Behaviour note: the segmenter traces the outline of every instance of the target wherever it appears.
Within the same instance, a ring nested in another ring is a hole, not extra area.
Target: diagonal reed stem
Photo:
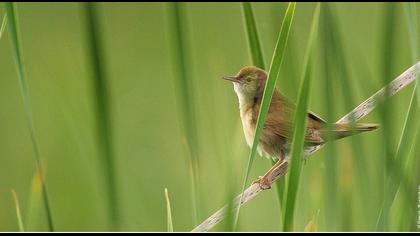
[[[33,120],[33,114],[30,99],[26,76],[21,43],[21,39],[18,20],[16,3],[10,2],[5,3],[6,12],[10,19],[9,26],[9,33],[16,65],[21,93],[23,101],[24,108],[26,115],[27,122],[29,127],[30,136],[34,151],[34,156],[37,170],[41,174],[41,178],[43,197],[44,204],[47,217],[48,228],[51,233],[54,229],[51,210],[49,198],[44,176],[43,165],[41,159],[38,145],[35,133],[35,128]]]

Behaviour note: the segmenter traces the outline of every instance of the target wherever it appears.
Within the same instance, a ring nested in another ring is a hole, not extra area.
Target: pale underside
[[[259,155],[275,160],[287,158],[289,156],[290,148],[290,140],[292,136],[293,128],[292,116],[294,111],[294,104],[288,101],[277,91],[275,91],[266,120],[257,150]],[[249,147],[252,147],[255,131],[256,123],[258,116],[260,101],[260,99],[249,99],[239,94],[239,103],[241,120],[246,141]],[[314,145],[321,144],[323,141],[318,132],[317,129],[322,125],[323,121],[311,112],[308,116],[308,120],[307,133],[305,138],[307,145],[306,149],[310,149]]]

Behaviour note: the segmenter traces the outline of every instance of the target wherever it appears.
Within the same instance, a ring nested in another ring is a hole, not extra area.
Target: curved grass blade
[[[265,70],[266,66],[264,60],[264,58],[257,28],[255,18],[253,12],[252,6],[250,2],[243,2],[242,5],[245,27],[247,33],[248,39],[248,44],[250,51],[253,65]],[[285,184],[285,179],[283,178],[276,182],[277,198],[278,198],[280,209],[282,205],[284,193],[283,192]],[[275,161],[271,160],[271,164],[274,165]]]
[[[112,145],[112,131],[110,122],[111,118],[110,96],[107,81],[107,77],[103,65],[103,47],[99,30],[100,28],[96,3],[88,2],[83,5],[86,18],[86,32],[90,61],[93,72],[92,79],[94,91],[93,91],[96,102],[95,110],[96,108],[97,134],[99,148],[103,163],[104,176],[106,184],[107,198],[109,214],[109,219],[111,226],[111,228],[118,227],[118,205],[115,166]]]
[[[296,6],[296,3],[292,2],[288,6],[285,16],[282,23],[276,46],[272,59],[268,76],[264,91],[260,109],[256,125],[256,129],[253,142],[249,156],[245,175],[241,192],[244,192],[249,176],[250,171],[255,157],[257,148],[261,134],[262,134],[263,128],[268,110],[271,102],[272,96],[274,91],[277,78],[280,73],[281,64],[282,64],[285,51],[287,44],[289,34]],[[236,218],[235,222],[237,222],[238,217],[240,209],[239,206],[236,213]]]
[[[25,232],[23,223],[22,218],[20,207],[19,200],[16,191],[13,189],[11,190],[12,196],[14,200],[16,211],[17,219],[20,233],[21,232]]]
[[[169,232],[173,232],[173,223],[172,218],[171,207],[169,195],[168,190],[169,189],[165,188],[165,195],[167,211],[167,231]]]
[[[44,173],[42,170],[43,167],[39,151],[35,133],[35,129],[33,121],[33,117],[32,108],[30,103],[30,99],[26,77],[25,73],[25,69],[21,45],[21,40],[18,20],[17,13],[17,8],[16,3],[6,2],[5,5],[6,12],[9,17],[9,33],[16,65],[20,87],[22,97],[28,125],[29,126],[30,136],[34,151],[34,156],[37,170],[41,173]],[[43,197],[44,204],[47,216],[48,227],[50,231],[54,231],[52,216],[48,194],[44,176],[41,174],[41,178]]]
[[[4,32],[7,25],[7,14],[5,14],[2,21],[0,28],[0,40],[2,37]]]
[[[252,7],[250,2],[243,2],[242,5],[243,12],[245,23],[245,25],[249,47],[251,54],[253,65],[265,70],[265,65],[264,58],[260,42],[258,31],[257,29],[255,20]]]
[[[306,131],[307,114],[312,74],[312,65],[311,61],[314,43],[318,29],[318,25],[320,12],[320,4],[318,3],[314,12],[310,34],[309,36],[307,49],[303,67],[303,71],[302,80],[299,93],[296,111],[295,110],[294,121],[295,126],[294,129],[291,151],[290,166],[290,173],[286,189],[287,189],[283,228],[284,231],[289,231],[293,230],[293,222],[296,198],[298,190],[301,170],[302,166],[302,162],[304,142]]]
[[[196,115],[193,100],[193,85],[189,70],[187,67],[190,63],[187,53],[188,46],[186,36],[188,31],[186,21],[185,6],[181,3],[169,3],[168,7],[169,19],[171,26],[169,27],[170,33],[170,39],[173,61],[173,67],[175,74],[175,79],[174,84],[176,89],[177,103],[180,111],[178,114],[183,134],[183,140],[182,140],[188,154],[190,175],[191,177],[191,188],[193,211],[193,222],[195,226],[200,218],[199,203],[199,169],[198,146],[195,116]]]

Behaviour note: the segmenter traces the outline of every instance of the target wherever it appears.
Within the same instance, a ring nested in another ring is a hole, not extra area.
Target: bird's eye
[[[249,76],[246,78],[247,83],[248,82],[250,82],[252,78]]]

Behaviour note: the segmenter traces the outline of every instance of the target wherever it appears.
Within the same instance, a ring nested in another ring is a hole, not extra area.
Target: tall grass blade
[[[14,199],[15,206],[16,210],[16,214],[19,228],[20,233],[21,232],[25,232],[24,227],[22,219],[21,210],[18,197],[16,192],[13,188],[11,191],[13,199]]]
[[[390,191],[389,186],[387,183],[389,177],[395,169],[395,165],[393,165],[393,157],[394,150],[392,150],[392,142],[391,138],[392,134],[392,114],[390,113],[389,104],[380,103],[379,107],[381,116],[383,135],[383,147],[384,157],[379,159],[377,163],[384,163],[383,179],[383,191],[384,195],[382,207],[380,210],[382,217],[379,217],[377,222],[376,229],[378,231],[386,231],[388,226],[389,217],[391,202],[388,193]],[[395,31],[396,7],[393,3],[385,3],[385,10],[383,18],[382,29],[383,36],[381,56],[382,60],[380,69],[381,73],[381,77],[383,80],[383,84],[387,84],[392,77],[392,69],[394,54]],[[386,90],[385,93],[389,94],[390,90]],[[388,95],[384,96],[388,98]]]
[[[294,116],[294,127],[290,159],[290,172],[287,187],[287,194],[285,200],[285,207],[283,229],[285,231],[293,231],[293,221],[295,208],[296,198],[298,190],[302,165],[303,150],[305,141],[307,114],[310,92],[312,73],[312,65],[311,61],[314,43],[318,29],[318,25],[320,12],[320,4],[318,3],[314,12],[306,53],[303,66],[303,70],[302,81],[300,87],[296,110]]]
[[[110,96],[107,81],[107,76],[104,67],[104,61],[103,48],[100,31],[100,22],[98,19],[97,3],[88,2],[83,5],[84,12],[86,19],[86,28],[85,26],[89,55],[89,60],[92,67],[92,80],[94,91],[94,97],[96,104],[95,108],[96,110],[97,138],[99,149],[103,164],[103,167],[109,215],[109,219],[111,226],[111,228],[118,227],[118,209],[117,188],[115,166],[113,155],[111,119],[111,111]]]
[[[338,19],[334,13],[334,9],[330,3],[324,3],[323,8],[324,23],[323,34],[327,39],[322,40],[324,48],[331,47],[328,54],[324,56],[326,60],[330,60],[329,64],[335,66],[331,66],[330,69],[334,70],[335,67],[338,72],[336,77],[340,79],[341,91],[343,95],[343,102],[346,109],[350,109],[355,104],[356,100],[353,92],[354,90],[350,82],[351,81],[350,72],[350,64],[346,59],[346,55],[340,30],[339,31]],[[356,186],[360,189],[361,198],[364,205],[361,210],[363,211],[363,215],[368,215],[369,205],[371,207],[369,194],[370,184],[371,180],[364,170],[367,166],[365,146],[357,136],[352,138],[351,139],[351,143],[354,161],[352,162],[356,166],[353,168],[356,172],[354,176],[357,180]],[[347,208],[349,204],[342,204],[342,208]],[[350,118],[352,124],[354,123],[355,117]]]
[[[42,206],[42,184],[41,175],[39,171],[36,171],[32,179],[31,184],[30,193],[28,199],[27,206],[27,210],[25,214],[26,230],[29,231],[36,231],[40,228],[40,224],[39,220],[41,216]]]
[[[243,2],[242,5],[244,20],[245,28],[247,33],[248,43],[252,60],[253,65],[265,70],[266,66],[264,60],[264,58],[257,28],[252,6],[250,2]],[[276,185],[277,195],[279,202],[280,210],[283,200],[283,191],[285,182],[283,178],[278,181],[276,181]],[[271,164],[274,165],[275,161],[271,160]]]
[[[407,18],[407,22],[408,26],[410,42],[411,50],[411,54],[413,62],[414,62],[418,61],[419,51],[418,53],[419,47],[418,43],[419,37],[419,33],[418,29],[419,26],[418,21],[420,20],[418,16],[417,9],[417,4],[413,2],[410,2],[405,4],[405,10]],[[417,94],[417,105],[420,106],[420,86],[416,85],[416,89],[415,90]],[[416,84],[418,84],[418,77],[417,80]]]
[[[272,96],[274,91],[277,78],[280,73],[280,70],[283,60],[290,30],[296,6],[296,3],[292,2],[289,4],[284,17],[272,59],[269,71],[268,76],[263,95],[260,109],[256,125],[256,129],[253,142],[249,156],[242,188],[241,192],[243,193],[245,189],[249,176],[250,171],[255,157],[258,144],[263,130],[263,126],[265,122],[266,116],[271,102]],[[240,206],[239,206],[236,213],[236,223],[239,215]]]
[[[25,71],[25,64],[23,59],[21,39],[17,12],[17,8],[16,3],[8,2],[5,5],[6,12],[9,17],[9,30],[10,40],[12,44],[12,49],[14,56],[16,66],[17,70],[21,93],[23,101],[27,121],[29,128],[30,136],[34,151],[34,155],[37,171],[44,174],[42,164],[37,141],[35,133],[35,127],[33,121],[33,116],[29,93]],[[48,226],[50,231],[54,231],[52,216],[48,194],[44,176],[41,174],[43,198],[45,209],[46,210]]]
[[[172,216],[170,200],[169,195],[167,188],[165,188],[165,195],[167,211],[167,231],[169,232],[173,232],[173,225]]]
[[[408,109],[403,128],[399,141],[395,157],[392,161],[392,164],[394,171],[389,174],[387,181],[387,191],[385,196],[386,200],[384,202],[378,218],[378,222],[385,222],[387,215],[387,209],[393,205],[397,192],[402,182],[405,181],[403,176],[408,163],[408,158],[410,153],[414,146],[416,135],[419,129],[418,120],[418,101],[416,97],[418,96],[417,90],[418,84],[418,79],[414,82],[415,84],[412,93]],[[418,54],[418,41],[417,22],[412,21],[417,19],[416,5],[412,3],[405,3],[405,8],[407,16],[407,22],[409,31],[412,61],[416,63]],[[410,194],[409,192],[404,195]]]
[[[177,100],[177,106],[180,108],[178,114],[183,134],[183,143],[189,158],[189,167],[191,178],[191,185],[193,212],[193,221],[195,226],[200,218],[199,205],[199,169],[198,146],[196,123],[194,103],[193,87],[192,77],[190,76],[189,61],[187,52],[188,48],[187,38],[186,38],[188,31],[186,21],[186,15],[184,3],[169,3],[169,17],[170,27],[168,27],[170,31],[170,39],[173,61],[173,69],[175,73],[175,77],[174,84],[176,88]]]
[[[323,81],[324,92],[323,103],[326,109],[326,119],[329,124],[331,124],[334,118],[335,111],[334,102],[335,100],[330,98],[337,96],[334,89],[334,79],[337,78],[335,71],[331,70],[338,64],[336,60],[332,59],[332,51],[336,51],[336,48],[331,48],[331,37],[335,32],[333,33],[330,28],[327,28],[329,23],[328,14],[329,13],[328,6],[332,3],[323,3],[322,32],[323,39],[322,41],[325,45],[323,48],[323,58],[324,62],[323,65],[324,73],[322,83]],[[325,168],[329,171],[325,171],[323,188],[325,195],[324,195],[325,221],[328,222],[327,229],[331,231],[337,231],[339,220],[339,215],[337,212],[340,206],[337,187],[338,186],[337,182],[338,176],[337,172],[338,162],[336,156],[336,149],[333,143],[325,147]],[[332,140],[333,132],[327,132],[331,135],[325,138],[327,140]],[[331,130],[333,126],[328,124],[327,128]]]
[[[7,14],[4,14],[4,16],[2,20],[2,22],[0,28],[0,40],[2,37],[4,32],[7,25]]]
[[[249,47],[251,54],[253,64],[258,67],[262,69],[265,69],[265,65],[264,58],[260,42],[258,31],[256,26],[256,22],[254,16],[253,10],[250,2],[243,2],[242,5],[243,12],[245,23],[245,25]]]

